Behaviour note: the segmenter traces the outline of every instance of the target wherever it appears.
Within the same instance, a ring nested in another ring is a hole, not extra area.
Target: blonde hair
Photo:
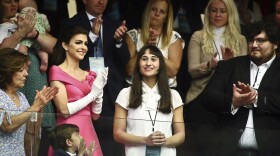
[[[218,0],[221,1],[226,5],[228,16],[227,26],[226,24],[225,29],[223,36],[225,41],[224,46],[229,48],[233,50],[234,54],[234,56],[236,56],[240,54],[240,47],[241,43],[240,38],[239,38],[241,34],[239,33],[241,32],[239,18],[238,12],[235,4],[233,0]],[[205,53],[210,54],[214,54],[216,51],[213,46],[214,34],[213,26],[209,21],[211,5],[214,0],[210,0],[207,5],[205,9],[204,24],[202,31],[202,40],[203,42],[202,49]]]
[[[167,47],[171,40],[173,29],[173,9],[170,0],[150,0],[147,4],[142,17],[142,22],[141,35],[141,39],[144,44],[148,42],[149,35],[150,21],[150,12],[152,8],[151,8],[153,3],[157,1],[163,1],[167,3],[168,5],[168,7],[166,21],[163,26],[163,28],[161,36],[161,43],[163,47],[161,48],[163,48]]]

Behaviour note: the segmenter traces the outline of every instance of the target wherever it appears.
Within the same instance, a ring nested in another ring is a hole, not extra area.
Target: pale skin
[[[1,130],[8,132],[12,132],[16,130],[28,121],[31,115],[31,112],[40,112],[48,103],[51,100],[55,97],[58,91],[58,88],[52,87],[48,87],[44,86],[40,91],[36,90],[36,96],[35,96],[33,104],[25,111],[24,112],[14,116],[11,116],[11,120],[12,124],[9,124],[7,120],[6,115],[4,116],[2,125],[0,127]],[[20,99],[16,93],[19,89],[23,87],[25,82],[28,75],[28,68],[29,62],[26,62],[26,64],[19,71],[15,72],[12,76],[12,82],[8,84],[7,85],[5,89],[3,89],[8,96],[12,99],[13,99],[13,103],[18,107],[20,107],[21,103]],[[16,97],[15,99],[11,98],[12,96]],[[2,111],[1,108],[0,111]]]
[[[94,35],[99,36],[99,31],[100,33],[101,27],[103,22],[102,15],[107,5],[108,1],[109,0],[83,0],[84,5],[85,3],[85,8],[87,12],[96,18],[92,24],[92,26],[91,31]],[[121,25],[116,31],[114,35],[114,38],[116,42],[120,42],[121,41],[123,36],[127,30],[127,29],[125,26],[126,24],[124,20]]]
[[[117,41],[119,43],[122,41],[123,37],[127,31],[128,30],[126,26],[126,22],[125,19],[122,23],[122,25],[118,28],[117,29],[115,32],[114,37],[115,41]]]
[[[89,147],[86,147],[86,145],[84,139],[82,139],[80,143],[80,144],[77,155],[80,156],[84,156],[84,155],[88,156],[92,156],[96,148],[95,146],[95,142],[93,141],[91,141]]]
[[[234,57],[234,55],[233,51],[229,48],[228,48],[221,46],[220,49],[221,47],[222,56],[223,60],[227,60]],[[215,69],[217,67],[219,59],[218,61],[217,57],[218,53],[215,53],[209,62],[209,66],[211,69]]]
[[[0,45],[0,49],[7,48],[15,48],[18,43],[24,38],[31,38],[31,39],[35,37],[37,33],[34,27],[35,23],[35,19],[34,21],[35,16],[35,12],[30,10],[26,12],[25,18],[23,18],[19,16],[17,18],[17,30],[11,36],[4,39]],[[39,35],[36,41],[40,44],[41,48],[48,53],[52,53],[52,50],[54,46],[56,43],[57,39],[50,35],[51,34],[43,35],[39,34]],[[4,17],[3,21],[7,22],[8,18],[6,20],[5,15],[6,14],[4,11]]]
[[[173,127],[174,133],[175,134],[170,137],[166,138],[164,134],[159,131],[154,132],[147,136],[138,136],[130,134],[126,132],[126,124],[127,110],[123,108],[118,104],[116,103],[115,107],[114,126],[113,132],[114,134],[114,139],[118,142],[129,145],[138,146],[144,145],[151,146],[173,147],[175,147],[179,145],[183,142],[184,142],[185,134],[185,130],[184,125],[183,118],[181,114],[183,113],[183,107],[181,106],[173,110]]]
[[[183,49],[182,44],[182,40],[178,39],[178,40],[171,44],[168,48],[168,58],[165,58],[165,62],[167,67],[167,73],[170,78],[172,78],[176,76],[178,72],[180,66],[182,55],[182,51]],[[129,36],[125,36],[125,39],[129,49],[131,57],[129,62],[127,66],[126,65],[126,69],[129,75],[132,75],[134,69],[137,56],[137,52],[135,43],[132,40]]]
[[[102,16],[102,15],[107,5],[108,0],[83,0],[83,2],[85,6],[86,11],[90,14],[96,18],[93,23],[92,26],[91,32],[97,36],[98,36],[99,33],[101,29],[102,21],[103,23]]]
[[[124,20],[121,25],[121,26],[118,27],[115,32],[114,37],[115,41],[119,43],[122,41],[123,37],[127,31],[128,30],[126,26],[126,21]],[[92,25],[92,27],[91,32],[97,36],[98,36],[101,28],[102,22],[103,24],[102,15],[98,15],[94,21]]]
[[[78,139],[76,136],[75,141],[72,139],[67,139],[66,141],[67,147],[68,145],[67,151],[74,154],[77,150],[77,156],[92,156],[96,148],[95,146],[95,142],[93,141],[91,141],[89,146],[87,147],[86,148],[86,144],[84,140],[80,135],[80,133]],[[79,144],[76,143],[80,142],[79,143]],[[72,135],[73,137],[73,134]]]
[[[66,58],[63,63],[59,65],[60,68],[71,76],[79,81],[81,81],[85,79],[88,74],[88,72],[83,70],[79,67],[79,61],[83,59],[88,50],[87,46],[88,42],[87,39],[87,35],[82,34],[78,34],[74,36],[73,36],[68,44],[63,42],[62,45],[66,52]],[[51,80],[50,85],[59,88],[60,92],[58,94],[54,99],[54,102],[58,111],[61,113],[64,118],[69,117],[69,111],[67,105],[68,101],[67,92],[65,86],[62,82],[58,81],[52,81]],[[94,120],[98,119],[99,115],[94,113],[92,117]]]
[[[150,37],[147,44],[149,44],[156,45],[161,33],[162,33],[164,24],[167,18],[167,12],[168,4],[164,1],[157,1],[152,5],[152,9],[150,11],[150,17],[151,19],[150,23],[150,27],[148,28],[150,33]],[[170,78],[172,78],[176,76],[178,72],[181,62],[181,60],[183,52],[182,40],[178,39],[168,47],[168,58],[165,58],[165,62],[167,67],[167,73]],[[130,37],[126,35],[125,38],[126,43],[127,43],[131,58],[126,68],[128,75],[132,75],[135,65],[137,55],[137,51],[135,43],[134,43]]]
[[[27,122],[30,122],[29,119],[31,115],[31,112],[40,112],[48,103],[51,100],[55,97],[58,91],[58,89],[54,87],[43,87],[43,89],[39,91],[36,91],[36,95],[34,101],[34,103],[24,112],[20,114],[13,116],[11,116],[11,119],[12,125],[8,123],[6,116],[4,116],[2,126],[1,124],[0,129],[6,132],[12,132],[16,130],[20,127]]]
[[[225,6],[224,2],[223,2],[219,0],[216,0],[212,2],[211,7],[209,14],[209,19],[212,25],[219,28],[224,26],[228,24],[228,14],[226,6]],[[233,51],[230,48],[221,46],[220,48],[222,53],[222,56],[223,60],[227,60],[233,57],[234,55]],[[208,63],[210,68],[214,70],[217,66],[219,60],[216,58],[218,54],[216,52]]]
[[[35,12],[29,10],[27,13],[25,18],[23,18],[19,16],[17,18],[17,28],[16,32],[14,32],[11,36],[4,39],[0,45],[0,49],[9,48],[15,48],[18,43],[25,37],[33,37],[30,33],[34,27],[35,23],[34,20],[35,16]]]
[[[166,138],[165,134],[159,131],[152,132],[149,136],[137,136],[126,132],[128,111],[122,107],[116,102],[115,109],[113,132],[115,141],[128,145],[139,146],[145,145],[150,146],[175,147],[184,142],[185,134],[184,122],[183,117],[183,107],[181,106],[173,110],[173,120],[172,118],[174,134],[170,137]],[[159,60],[156,56],[151,54],[147,51],[140,60],[139,64],[140,68],[140,72],[143,77],[143,82],[152,88],[157,82],[157,76],[159,68]]]
[[[239,82],[239,80],[237,85],[233,84],[233,92],[232,103],[234,108],[237,108],[241,106],[244,106],[253,104],[256,100],[256,98],[258,94],[257,90],[249,86],[249,84],[245,84],[241,82]]]

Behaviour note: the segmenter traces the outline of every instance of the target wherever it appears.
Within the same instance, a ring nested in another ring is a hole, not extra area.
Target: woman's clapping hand
[[[49,101],[53,99],[56,95],[58,92],[58,88],[54,87],[48,87],[44,86],[42,90],[38,91],[37,89],[36,94],[34,102],[32,106],[33,107],[35,108],[35,111],[39,111],[47,105]]]

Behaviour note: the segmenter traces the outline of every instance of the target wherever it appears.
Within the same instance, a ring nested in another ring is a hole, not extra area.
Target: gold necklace
[[[10,93],[6,91],[6,92],[13,101],[16,101],[17,99],[17,95],[14,94],[16,93]]]

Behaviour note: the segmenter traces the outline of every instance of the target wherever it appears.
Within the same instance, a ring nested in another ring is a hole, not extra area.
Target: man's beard
[[[257,65],[260,65],[262,61],[263,58],[262,57],[259,51],[257,52],[250,52],[249,56],[252,62],[253,62]]]
[[[250,53],[249,56],[252,62],[253,62],[257,65],[259,66],[260,65],[267,62],[274,56],[275,52],[270,53],[272,54],[266,55],[258,54],[254,54]]]

